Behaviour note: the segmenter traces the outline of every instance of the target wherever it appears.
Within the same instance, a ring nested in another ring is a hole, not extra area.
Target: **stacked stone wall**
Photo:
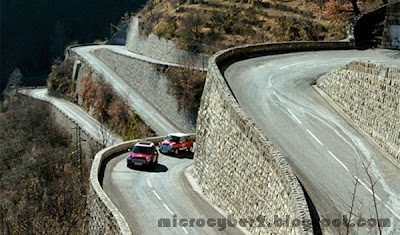
[[[109,67],[113,69],[118,75],[126,80],[140,93],[148,100],[169,119],[174,121],[174,122],[183,132],[195,132],[195,122],[197,117],[197,113],[191,113],[180,107],[176,99],[168,93],[168,80],[161,72],[157,71],[157,65],[132,58],[112,51],[107,49],[99,49],[94,52],[97,57],[101,60]]]
[[[52,116],[57,125],[65,130],[70,135],[71,139],[75,142],[75,138],[76,132],[74,128],[79,125],[60,109],[56,106],[49,102],[42,100],[36,99],[38,102],[42,102],[49,106],[51,111]],[[90,133],[88,133],[83,129],[81,129],[81,137],[84,141],[81,142],[83,155],[88,159],[85,160],[91,160],[94,154],[101,148],[99,142],[95,139],[93,137]],[[20,93],[27,99],[35,99],[33,97]]]
[[[273,221],[274,217],[285,218],[289,215],[292,219],[296,218],[304,222],[297,227],[293,226],[285,227],[247,227],[253,234],[295,234],[312,233],[312,227],[306,202],[299,183],[286,162],[268,139],[264,137],[233,100],[225,85],[209,76],[205,88],[207,92],[203,97],[197,129],[198,135],[202,137],[198,140],[195,155],[195,171],[194,176],[198,181],[204,192],[215,204],[229,214],[238,219],[255,219],[259,216],[265,216],[266,221]]]
[[[391,49],[395,49],[400,50],[400,0],[399,2],[391,4],[388,5],[386,11],[385,22],[385,26],[383,34],[382,47],[382,48]]]
[[[126,46],[130,51],[167,62],[181,64],[183,58],[191,57],[195,59],[196,63],[195,66],[200,68],[203,67],[207,67],[209,58],[207,56],[189,53],[187,51],[183,50],[177,48],[173,41],[164,39],[159,37],[152,33],[146,37],[142,37],[140,34],[139,18],[133,16],[130,21],[126,41]]]
[[[243,110],[239,105],[221,72],[230,63],[251,57],[299,51],[345,49],[351,49],[353,45],[349,42],[290,42],[286,43],[263,44],[238,47],[220,52],[210,58],[207,77],[197,121],[196,131],[197,135],[194,169],[193,175],[198,182],[205,195],[215,204],[229,214],[238,219],[254,219],[259,216],[265,216],[266,221],[273,221],[274,217],[284,218],[288,217],[302,221],[298,226],[279,226],[264,227],[250,226],[246,227],[254,234],[312,234],[311,218],[305,197],[300,184],[286,160]]]
[[[353,48],[349,42],[295,42],[287,43],[263,44],[233,48],[218,53],[210,59],[209,70],[197,121],[197,137],[194,164],[194,175],[207,197],[224,210],[237,218],[254,219],[260,215],[270,219],[275,215],[285,219],[287,215],[293,219],[297,219],[300,223],[294,226],[253,227],[249,228],[253,233],[272,234],[312,234],[311,218],[301,186],[286,161],[268,139],[260,131],[240,107],[221,73],[220,69],[231,62],[236,61],[250,57],[290,52],[315,50],[344,49]],[[96,156],[92,165],[90,178],[91,188],[88,201],[91,218],[90,223],[90,229],[93,234],[110,234],[115,233],[130,234],[129,228],[124,218],[102,189],[100,184],[99,177],[104,160],[116,153],[124,151],[135,142],[130,141],[100,151]],[[71,55],[83,61],[78,55]]]
[[[326,75],[325,79],[319,86],[324,92],[328,94],[351,119],[363,130],[368,134],[398,162],[400,163],[400,68],[396,67],[390,67],[369,62],[355,61]]]

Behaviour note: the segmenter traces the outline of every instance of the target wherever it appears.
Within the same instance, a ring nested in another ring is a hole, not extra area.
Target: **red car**
[[[174,133],[168,135],[163,142],[160,143],[160,147],[159,150],[163,153],[168,153],[172,152],[177,155],[180,151],[184,150],[193,152],[193,140],[191,140],[190,135],[181,133]]]
[[[134,149],[128,149],[129,154],[127,158],[127,167],[138,166],[142,166],[153,167],[157,165],[158,163],[158,152],[156,148],[154,143],[148,142],[139,142],[132,148]]]

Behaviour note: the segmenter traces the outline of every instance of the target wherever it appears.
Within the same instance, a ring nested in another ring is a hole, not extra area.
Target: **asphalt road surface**
[[[107,143],[107,147],[116,143],[122,142],[122,138],[113,134],[109,132],[105,129],[104,125],[102,125],[95,119],[87,113],[79,106],[66,100],[54,97],[48,95],[47,88],[39,88],[37,89],[28,89],[18,91],[21,93],[37,99],[49,102],[55,106],[60,110],[66,115],[73,120],[85,131],[91,135],[95,139],[101,143]]]
[[[160,154],[159,163],[155,169],[129,169],[126,165],[126,158],[128,153],[121,154],[120,156],[112,159],[107,165],[103,182],[103,188],[107,194],[124,215],[131,229],[133,234],[243,234],[243,230],[236,228],[220,226],[217,224],[213,227],[206,226],[202,227],[194,222],[192,226],[183,227],[178,225],[174,227],[158,227],[158,219],[169,219],[172,225],[175,214],[177,220],[182,219],[205,219],[212,218],[214,219],[225,218],[222,214],[196,193],[192,188],[184,174],[184,170],[193,163],[193,153],[185,152],[181,152],[178,156]],[[50,102],[73,120],[83,129],[93,137],[100,140],[99,131],[101,124],[87,113],[80,107],[63,99],[56,98],[48,95],[46,87],[37,89],[32,89],[20,90],[20,93],[27,95],[40,100]],[[115,142],[108,144],[111,145],[122,141],[120,137],[114,136]]]
[[[182,228],[181,226],[167,228],[158,226],[158,220],[164,218],[173,220],[173,214],[178,219],[212,219],[225,218],[222,214],[194,191],[184,175],[184,170],[193,163],[193,154],[185,153],[180,154],[179,157],[160,155],[159,164],[154,170],[128,169],[126,165],[127,153],[111,160],[107,164],[103,182],[103,188],[109,197],[122,213],[127,221],[133,234],[243,234],[243,230],[233,227],[228,227],[219,232],[222,227],[217,225],[213,227],[207,226],[201,227],[195,224],[191,227]],[[165,62],[127,51],[126,47],[116,46],[86,46],[72,49],[86,60],[96,71],[104,76],[106,82],[110,84],[121,97],[125,98],[138,115],[154,130],[160,135],[184,131],[174,125],[172,121],[163,115],[143,96],[139,93],[126,81],[120,77],[93,54],[93,50],[104,48],[147,62],[176,66],[180,65]]]
[[[392,219],[392,226],[383,230],[383,234],[400,234],[400,170],[347,123],[311,86],[317,78],[326,73],[355,60],[366,60],[393,65],[400,66],[400,51],[378,50],[370,50],[360,51],[350,50],[348,51],[328,51],[293,53],[253,58],[237,62],[224,69],[224,74],[237,100],[245,111],[257,125],[280,150],[287,159],[310,196],[318,211],[320,218],[334,219],[348,214],[349,209],[347,205],[351,205],[354,182],[358,179],[356,210],[365,218],[375,218],[374,202],[369,179],[363,166],[370,164],[369,171],[374,182],[378,180],[375,187],[375,198],[380,217]],[[358,232],[375,234],[377,230],[362,228]]]
[[[375,198],[381,218],[390,218],[393,226],[384,229],[384,235],[399,232],[400,208],[400,187],[398,183],[400,176],[399,169],[386,159],[330,107],[326,102],[311,86],[318,77],[353,60],[359,59],[376,61],[396,65],[400,63],[398,52],[388,51],[330,51],[295,53],[255,58],[237,62],[227,68],[224,73],[236,97],[243,108],[289,160],[290,164],[309,194],[318,210],[320,218],[335,219],[346,213],[351,202],[355,179],[359,179],[359,186],[357,192],[357,208],[364,218],[374,218],[373,195],[362,163],[370,164],[370,171],[374,181],[377,180]],[[206,202],[199,198],[187,183],[182,175],[184,169],[193,162],[190,158],[178,158],[161,155],[159,165],[154,172],[127,168],[125,162],[126,153],[108,162],[104,179],[104,189],[126,218],[134,234],[147,233],[156,234],[217,233],[217,229],[207,227],[183,228],[158,228],[157,223],[159,218],[171,218],[174,213],[180,218],[218,218],[222,216]],[[126,98],[136,112],[159,134],[180,131],[172,122],[159,113],[157,109],[120,77],[93,55],[92,50],[109,46],[88,46],[73,49],[90,63],[122,97]],[[361,228],[360,233],[368,233],[367,228]],[[138,55],[143,61],[151,59]],[[114,50],[126,50],[120,46]],[[226,233],[240,233],[235,230]],[[372,233],[377,232],[370,227]]]
[[[216,225],[212,227],[207,226],[201,227],[194,223],[192,227],[183,227],[178,225],[175,227],[159,227],[158,224],[159,219],[170,219],[171,225],[175,214],[178,221],[183,218],[188,220],[192,219],[223,218],[225,217],[220,213],[194,191],[184,175],[183,170],[193,163],[193,153],[183,152],[178,155],[164,155],[160,154],[159,163],[155,169],[131,169],[126,166],[126,158],[129,153],[125,153],[113,159],[107,164],[103,184],[103,188],[110,197],[113,202],[119,209],[127,221],[133,234],[242,234],[241,230],[237,228],[229,226],[225,229]],[[220,227],[223,231],[219,231]]]
[[[104,76],[106,82],[110,84],[117,93],[128,102],[128,103],[143,120],[159,135],[165,135],[169,133],[179,131],[179,132],[186,131],[175,125],[174,122],[161,113],[157,108],[124,79],[117,74],[114,70],[106,65],[98,58],[94,55],[93,51],[99,49],[108,49],[133,58],[151,63],[163,64],[170,66],[179,66],[179,65],[162,61],[141,55],[133,53],[127,50],[126,47],[122,46],[98,45],[100,46],[88,46],[71,48],[71,49],[84,58],[96,71]]]

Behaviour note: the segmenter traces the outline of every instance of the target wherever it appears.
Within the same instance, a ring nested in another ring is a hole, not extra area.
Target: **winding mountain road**
[[[47,88],[39,88],[37,89],[31,89],[19,90],[19,92],[23,94],[31,97],[37,99],[48,102],[55,106],[72,120],[80,126],[85,132],[90,134],[93,138],[101,143],[104,142],[108,146],[118,143],[122,142],[122,138],[112,133],[105,133],[109,132],[95,119],[91,116],[79,106],[75,104],[60,98],[49,96],[47,92]]]
[[[318,77],[329,72],[354,60],[367,60],[391,65],[400,66],[400,52],[385,50],[371,50],[361,51],[351,50],[347,51],[327,51],[292,53],[260,57],[240,61],[228,66],[223,72],[237,100],[245,111],[257,125],[280,150],[287,159],[310,196],[319,213],[320,219],[326,218],[333,219],[348,214],[349,208],[345,205],[350,205],[355,179],[359,179],[359,185],[357,193],[357,206],[362,207],[360,212],[364,218],[375,218],[372,193],[368,178],[362,164],[370,164],[370,170],[373,180],[377,180],[375,199],[377,200],[379,213],[381,218],[391,218],[392,226],[383,230],[384,234],[400,234],[400,170],[339,115],[311,86]],[[361,228],[360,232],[368,233],[370,229]]]
[[[200,226],[194,222],[192,226],[181,227],[183,226],[159,227],[158,223],[160,219],[167,219],[171,220],[171,225],[174,217],[178,220],[183,218],[188,220],[195,219],[201,220],[210,218],[217,219],[226,218],[226,215],[224,215],[217,210],[207,201],[191,188],[192,187],[184,174],[184,170],[189,166],[193,164],[193,153],[182,152],[177,156],[172,156],[160,154],[159,164],[154,170],[138,169],[130,169],[126,167],[126,159],[128,152],[112,159],[107,165],[103,185],[105,191],[124,216],[128,223],[133,234],[240,234],[247,233],[235,227],[220,227],[217,223],[214,227],[204,226]]]
[[[118,93],[118,95],[125,99],[127,102],[144,121],[159,135],[165,135],[172,132],[183,131],[164,115],[150,102],[124,79],[117,74],[114,70],[106,65],[91,52],[98,49],[109,49],[121,53],[127,53],[131,56],[135,56],[136,59],[140,59],[152,63],[162,63],[167,65],[174,66],[175,64],[166,63],[147,57],[129,52],[121,46],[97,45],[99,46],[89,46],[77,47],[70,49],[72,50],[83,58],[97,73],[102,74],[106,82],[111,85],[114,90]]]
[[[358,179],[357,203],[364,218],[374,218],[373,197],[367,177],[361,163],[371,163],[370,170],[373,180],[378,180],[375,197],[381,218],[391,218],[391,227],[383,229],[384,234],[392,234],[400,231],[400,186],[398,182],[400,175],[399,169],[383,156],[379,150],[371,144],[336,112],[311,86],[319,76],[355,60],[369,60],[399,66],[400,62],[398,52],[383,50],[369,50],[363,51],[350,50],[346,51],[327,51],[292,53],[259,57],[237,62],[222,70],[236,98],[242,107],[287,159],[310,196],[319,213],[320,219],[331,219],[338,218],[347,213],[355,180]],[[189,228],[157,228],[157,221],[161,218],[171,218],[174,213],[180,218],[218,218],[223,217],[217,210],[193,191],[183,175],[183,170],[194,162],[188,154],[182,158],[160,155],[160,165],[153,171],[146,171],[125,168],[125,153],[109,161],[106,168],[103,185],[106,192],[125,217],[134,234],[146,233],[163,234],[189,234],[218,233],[218,228],[201,227]],[[105,79],[122,97],[126,98],[133,108],[158,134],[181,131],[126,82],[97,58],[92,51],[103,47],[133,56],[122,47],[102,46],[87,46],[72,49],[87,61],[99,73],[104,75]],[[237,228],[231,228],[223,231],[230,234],[241,233]],[[150,61],[153,59],[139,55],[133,55],[139,59]],[[375,232],[369,228],[361,228],[362,233]]]
[[[235,227],[223,227],[216,225],[212,227],[195,225],[184,227],[180,226],[172,227],[158,227],[158,219],[174,219],[173,214],[178,219],[206,219],[210,218],[217,219],[227,217],[194,191],[184,174],[184,170],[193,163],[193,153],[182,153],[178,156],[167,156],[160,153],[159,165],[153,170],[130,169],[126,167],[126,161],[127,153],[126,153],[112,159],[107,163],[104,175],[103,186],[104,190],[123,215],[128,223],[133,234],[244,234],[245,230]],[[108,49],[141,60],[152,63],[164,64],[170,66],[178,66],[178,65],[157,60],[127,51],[125,47],[117,46],[85,46],[72,49],[89,63],[96,72],[103,75],[106,82],[110,84],[119,95],[125,98],[138,115],[160,135],[165,135],[170,133],[182,131],[160,112],[125,80],[119,76],[92,53],[95,49]]]

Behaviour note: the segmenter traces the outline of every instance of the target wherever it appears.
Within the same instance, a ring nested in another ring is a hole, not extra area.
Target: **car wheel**
[[[174,154],[177,155],[178,155],[179,151],[179,149],[177,147],[174,151]]]
[[[189,152],[193,152],[193,145],[189,147]]]

